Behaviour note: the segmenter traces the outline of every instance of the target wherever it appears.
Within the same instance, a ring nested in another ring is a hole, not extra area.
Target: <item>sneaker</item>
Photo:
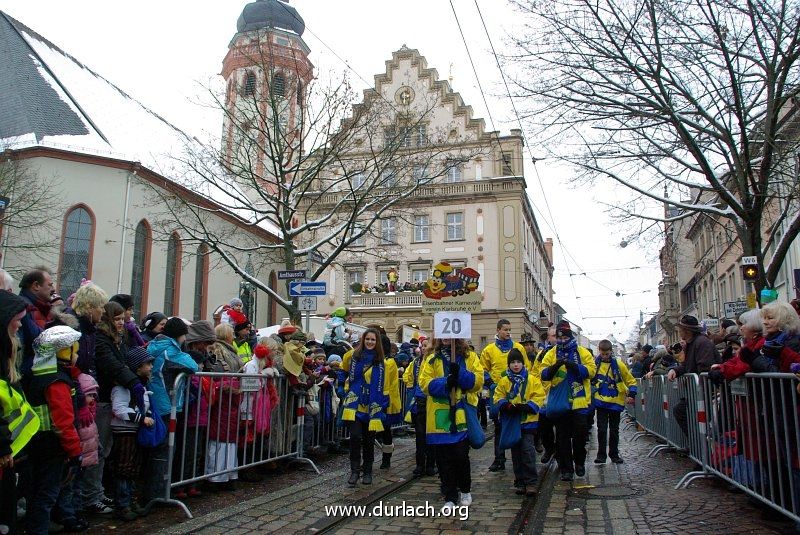
[[[190,497],[197,497],[202,496],[202,491],[199,489],[195,487],[189,487],[187,494]]]
[[[583,465],[576,465],[575,468],[575,475],[578,477],[584,477],[586,472],[585,470],[585,466]]]
[[[623,464],[624,462],[622,458],[618,456],[614,456],[616,457],[611,457],[611,459],[612,463],[617,464]]]
[[[134,511],[133,512],[129,506],[124,508],[116,509],[114,512],[114,517],[127,522],[132,521],[138,518],[138,515]]]
[[[99,501],[84,507],[84,512],[88,514],[109,514],[113,512],[113,509]]]
[[[462,506],[470,506],[473,502],[472,498],[471,493],[461,493],[460,498],[459,505]]]
[[[113,508],[115,504],[115,500],[104,495],[101,497],[100,502],[109,507]]]
[[[488,469],[491,472],[504,471],[505,469],[505,460],[501,461],[495,460],[490,466]]]
[[[604,457],[596,457],[594,461],[595,464],[605,464],[606,462],[606,458]]]
[[[137,501],[132,501],[129,509],[138,515],[136,516],[143,517],[147,516],[148,512],[145,506],[140,505]]]
[[[448,517],[453,515],[455,507],[454,503],[450,501],[447,501],[442,507],[441,511],[442,515]]]
[[[186,499],[188,495],[187,494],[186,490],[182,488],[178,488],[180,489],[176,489],[173,493],[173,498],[178,500],[182,500]]]

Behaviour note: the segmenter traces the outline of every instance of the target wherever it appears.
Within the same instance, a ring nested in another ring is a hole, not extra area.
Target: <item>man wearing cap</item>
[[[549,384],[551,390],[564,381],[568,382],[570,393],[570,410],[564,415],[550,419],[555,421],[557,448],[556,454],[561,474],[562,481],[571,481],[574,475],[581,477],[585,476],[586,443],[588,434],[588,415],[591,405],[591,380],[596,372],[596,365],[590,350],[578,345],[568,321],[560,321],[556,327],[556,346],[550,349],[543,358],[541,376],[543,384]]]
[[[245,321],[237,324],[234,329],[235,337],[233,341],[233,345],[242,361],[243,365],[252,359],[252,352],[249,342],[251,329],[252,325],[249,321]]]
[[[500,319],[497,323],[497,330],[494,343],[487,345],[483,350],[480,357],[480,362],[484,370],[484,385],[488,384],[490,394],[488,398],[490,403],[494,396],[494,391],[498,382],[508,368],[508,354],[512,348],[517,348],[522,355],[526,354],[524,347],[518,343],[513,341],[511,337],[511,323],[506,319]],[[499,415],[493,413],[492,419],[495,425],[494,444],[494,460],[488,471],[500,471],[505,469],[505,450],[499,448],[501,425]]]
[[[694,373],[698,374],[710,371],[711,366],[721,362],[720,356],[712,340],[702,332],[702,327],[696,317],[689,315],[685,315],[678,321],[678,335],[685,342],[684,359],[676,368],[670,369],[667,375],[668,380],[673,381],[685,373]],[[682,398],[674,407],[673,413],[677,422],[686,436],[688,436],[688,408],[686,399]]]

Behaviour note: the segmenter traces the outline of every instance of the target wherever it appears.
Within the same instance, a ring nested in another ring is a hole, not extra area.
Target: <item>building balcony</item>
[[[395,293],[380,293],[358,294],[352,294],[349,298],[349,305],[354,308],[363,307],[388,306],[405,307],[421,307],[421,300],[422,294],[417,292],[399,292]]]

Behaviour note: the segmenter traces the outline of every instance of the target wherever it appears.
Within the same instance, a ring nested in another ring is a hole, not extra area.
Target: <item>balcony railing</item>
[[[401,306],[414,307],[421,306],[421,294],[416,292],[400,292],[393,294],[386,294],[382,293],[370,294],[352,294],[350,297],[350,305],[353,307],[368,306]]]

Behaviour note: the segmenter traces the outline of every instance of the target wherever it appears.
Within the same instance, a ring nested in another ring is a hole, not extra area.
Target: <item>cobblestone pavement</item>
[[[168,527],[160,533],[237,534],[256,533],[314,533],[322,528],[343,535],[370,534],[388,532],[433,535],[480,533],[600,534],[723,533],[740,534],[751,533],[768,534],[791,533],[792,524],[780,521],[779,515],[753,506],[745,495],[731,491],[725,483],[712,479],[695,481],[687,490],[673,490],[674,485],[692,466],[692,461],[671,453],[661,453],[654,459],[645,456],[655,442],[645,437],[631,444],[631,430],[621,432],[623,465],[593,465],[594,448],[589,452],[586,477],[570,483],[560,482],[555,468],[547,475],[542,467],[543,489],[538,498],[524,499],[513,492],[510,458],[505,472],[491,473],[487,469],[493,457],[490,441],[483,449],[471,451],[474,502],[466,519],[457,517],[415,516],[378,517],[367,514],[346,518],[331,527],[332,518],[326,516],[325,505],[366,505],[369,512],[377,503],[384,507],[432,505],[435,516],[443,503],[439,491],[437,478],[428,477],[407,482],[413,466],[413,437],[395,438],[396,450],[390,471],[374,469],[374,485],[350,488],[344,483],[349,472],[346,456],[340,456],[341,463],[319,475],[309,471],[304,481]]]

